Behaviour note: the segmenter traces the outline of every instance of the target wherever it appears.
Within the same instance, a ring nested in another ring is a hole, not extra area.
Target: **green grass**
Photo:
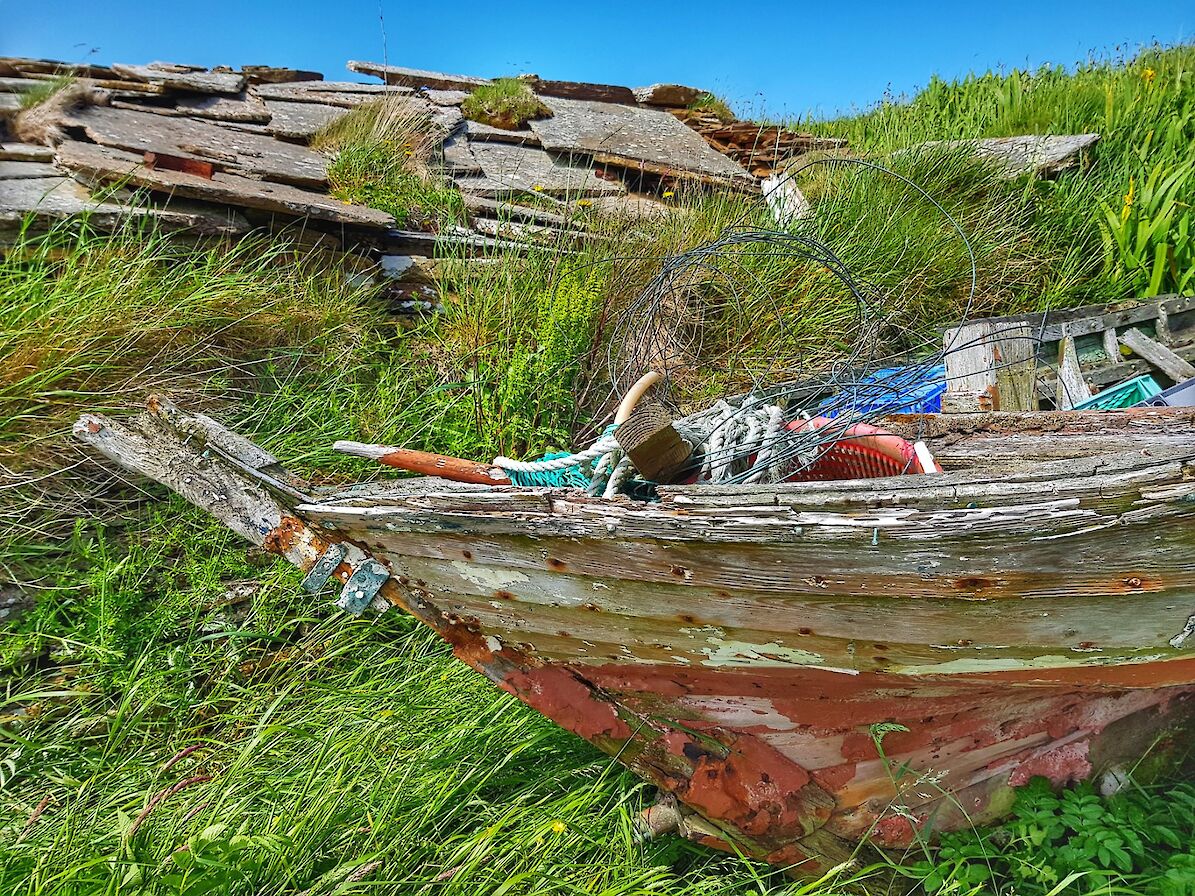
[[[465,221],[464,207],[459,193],[427,168],[433,143],[428,139],[429,123],[422,113],[412,111],[402,96],[362,104],[313,137],[312,146],[334,156],[328,168],[329,190],[336,198],[388,212],[395,218],[397,227],[438,232]]]
[[[698,96],[689,106],[691,110],[713,114],[716,118],[725,123],[735,121],[737,117],[726,101],[712,93],[706,92]]]
[[[849,138],[852,149],[881,155],[929,140],[999,137],[1021,134],[1100,133],[1091,170],[1031,186],[1037,216],[1081,248],[1079,255],[1091,257],[1080,269],[1087,292],[1104,299],[1191,289],[1194,180],[1190,147],[1195,138],[1195,46],[1150,49],[1129,60],[1100,60],[1082,64],[1072,71],[1060,67],[973,76],[952,84],[935,78],[911,100],[888,99],[863,114],[835,120],[801,123],[819,133]]]
[[[495,127],[511,130],[519,129],[529,121],[550,117],[553,113],[531,90],[527,84],[516,78],[499,78],[475,88],[462,104],[460,109],[466,118]]]
[[[731,224],[768,224],[766,214],[735,196],[681,194],[676,212],[652,224],[593,216],[594,243],[552,247],[481,266],[439,259],[443,313],[398,329],[340,274],[287,240],[190,246],[138,229],[103,238],[76,224],[23,242],[0,259],[0,558],[4,576],[38,595],[36,606],[0,632],[0,893],[322,894],[373,893],[739,896],[900,892],[900,883],[950,896],[1174,896],[1191,891],[1191,788],[1135,786],[1111,801],[1028,790],[1008,825],[953,837],[932,857],[915,851],[901,868],[854,870],[812,885],[792,883],[774,870],[669,838],[634,844],[629,819],[654,796],[632,776],[457,663],[444,645],[399,613],[353,621],[297,588],[297,574],[158,489],[115,484],[65,434],[81,408],[126,412],[152,389],[213,412],[300,471],[326,482],[374,474],[363,462],[330,451],[336,438],[401,444],[469,457],[524,456],[585,441],[609,409],[605,350],[613,321],[657,271],[663,257],[711,240]],[[978,262],[977,313],[1049,308],[1190,286],[1192,49],[1180,47],[1120,65],[966,79],[843,121],[815,123],[926,187],[971,234]],[[750,382],[797,375],[846,352],[863,331],[858,307],[838,282],[813,265],[748,247],[695,274],[656,319],[669,340],[692,348],[677,374],[679,398],[697,404]],[[886,347],[909,348],[963,311],[970,279],[969,257],[938,211],[899,181],[861,168],[819,166],[800,176],[819,213],[799,226],[832,247],[880,293]],[[392,103],[359,110],[322,135],[338,193],[435,229],[458,219],[459,200],[426,172],[425,125]],[[1103,132],[1093,168],[1048,182],[1003,179],[959,150],[891,154],[920,140],[1015,133],[1022,130]]]
[[[60,76],[52,79],[38,82],[28,82],[32,86],[20,94],[20,107],[22,111],[30,109],[48,100],[74,82],[73,78],[69,76]]]

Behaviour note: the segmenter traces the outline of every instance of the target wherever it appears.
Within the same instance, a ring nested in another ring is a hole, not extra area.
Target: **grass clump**
[[[714,94],[709,92],[703,92],[687,107],[691,110],[702,113],[711,114],[723,123],[729,123],[738,119],[727,102]]]
[[[49,80],[29,82],[30,87],[19,94],[20,110],[27,110],[48,101],[56,94],[70,86],[75,80],[69,76],[59,76]]]
[[[328,171],[330,194],[344,201],[377,209],[392,214],[398,228],[412,228],[438,232],[466,222],[464,206],[458,191],[431,170],[429,163],[436,143],[434,124],[423,111],[413,110],[404,97],[396,96],[360,105],[315,136],[311,146],[334,156]]]
[[[1060,66],[970,76],[951,83],[935,78],[912,99],[889,98],[862,114],[805,124],[818,133],[848,138],[853,151],[882,156],[928,140],[985,138],[1027,134],[1072,134],[1094,132],[1101,134],[1090,170],[1064,174],[1056,180],[1025,185],[1036,219],[1055,236],[1083,248],[1074,253],[1088,298],[1098,300],[1190,291],[1195,182],[1189,150],[1195,138],[1195,45],[1149,48],[1130,60],[1094,60],[1070,70]]]
[[[516,130],[523,127],[529,121],[551,117],[552,112],[532,91],[526,83],[516,78],[500,78],[477,87],[462,103],[461,110],[466,118],[495,127],[510,130]]]
[[[46,236],[24,235],[0,257],[0,311],[7,323],[0,334],[0,567],[8,578],[20,579],[21,556],[58,555],[77,515],[113,512],[120,502],[109,502],[111,479],[68,434],[74,419],[81,410],[126,412],[141,406],[147,393],[162,391],[193,407],[237,413],[260,391],[287,380],[330,379],[352,368],[353,352],[371,315],[340,271],[327,268],[293,247],[285,236],[197,246],[173,241],[162,234],[131,225],[116,234],[103,236],[63,227]]]

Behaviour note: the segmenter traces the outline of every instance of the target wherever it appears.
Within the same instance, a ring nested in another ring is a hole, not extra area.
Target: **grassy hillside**
[[[737,198],[677,196],[677,213],[654,225],[598,224],[607,239],[574,256],[544,252],[478,269],[447,258],[439,265],[446,312],[410,328],[396,327],[337,271],[281,241],[197,250],[139,231],[108,239],[73,228],[23,241],[0,261],[0,554],[3,576],[37,597],[36,606],[0,632],[0,893],[326,894],[377,893],[733,896],[889,892],[893,868],[855,868],[818,884],[793,884],[772,870],[670,839],[634,844],[629,818],[653,796],[630,775],[462,667],[441,644],[398,614],[353,621],[301,593],[294,570],[253,549],[161,490],[118,485],[64,434],[81,408],[130,409],[152,388],[205,408],[257,439],[299,472],[349,479],[372,471],[329,450],[336,438],[399,443],[473,457],[536,453],[584,439],[608,409],[607,343],[612,325],[668,255],[711,239],[734,223],[768,224],[767,214]],[[860,117],[815,123],[924,186],[969,233],[979,266],[975,311],[1004,312],[1191,289],[1190,203],[1195,189],[1195,49],[1154,50],[1128,63],[934,83],[910,102],[887,102]],[[923,892],[961,894],[1184,894],[1195,892],[1195,796],[1187,786],[1158,786],[1102,802],[1089,793],[1030,793],[1005,829],[954,839],[939,856],[917,850],[897,873]],[[698,279],[685,307],[661,309],[661,317],[684,318],[687,344],[701,346],[679,378],[680,398],[694,403],[753,380],[795,375],[848,350],[861,333],[860,310],[839,283],[809,261],[746,251],[728,258],[735,277]],[[901,182],[869,170],[820,166],[800,176],[819,213],[807,226],[876,291],[886,349],[911,349],[967,308],[971,271],[965,248],[935,208]],[[958,150],[889,155],[923,139],[1095,130],[1104,135],[1091,168],[1047,182],[1003,179]],[[435,191],[396,167],[393,179],[368,183],[367,195],[435,205]],[[376,131],[371,121],[342,167],[346,192],[360,186]],[[422,218],[455,210],[419,207]]]

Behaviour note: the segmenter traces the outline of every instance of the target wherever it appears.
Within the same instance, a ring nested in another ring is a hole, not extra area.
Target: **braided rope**
[[[785,418],[781,407],[748,397],[739,408],[721,399],[708,409],[673,422],[677,431],[703,458],[699,479],[719,483],[738,478],[747,483],[779,481],[793,465],[792,453],[781,450]],[[492,463],[506,472],[516,484],[539,485],[576,485],[585,479],[584,467],[592,463],[587,492],[611,499],[623,489],[635,469],[613,436],[617,425],[610,425],[593,445],[581,451],[533,461],[518,461],[504,457],[496,457]]]

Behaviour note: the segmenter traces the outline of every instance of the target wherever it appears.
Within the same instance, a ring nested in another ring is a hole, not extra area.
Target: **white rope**
[[[493,460],[493,465],[508,471],[527,473],[545,472],[559,470],[586,463],[618,448],[618,442],[611,436],[603,436],[589,448],[573,454],[549,460],[531,461],[519,461],[500,456]]]
[[[781,407],[748,397],[739,408],[720,400],[707,410],[676,420],[673,424],[679,435],[701,454],[703,459],[698,479],[718,483],[734,479],[749,483],[779,481],[794,467],[794,457],[781,448],[784,437],[785,417]],[[590,493],[610,498],[621,490],[634,469],[629,457],[625,455],[613,435],[603,435],[589,448],[566,456],[549,460],[519,461],[504,457],[495,457],[493,464],[509,472],[530,474],[556,471],[593,462]],[[609,478],[602,482],[608,470]]]

